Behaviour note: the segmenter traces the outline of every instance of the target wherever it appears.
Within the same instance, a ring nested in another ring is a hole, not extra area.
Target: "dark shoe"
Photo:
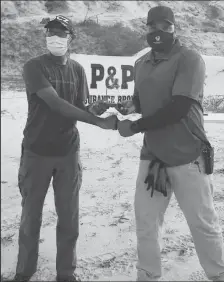
[[[68,281],[74,282],[72,281],[77,281],[81,282],[81,280],[75,273],[74,275],[68,276],[63,276],[57,275],[56,280],[58,282],[68,282],[66,281],[70,282]]]
[[[14,281],[28,282],[29,281],[31,277],[20,275],[22,274],[16,274],[13,281]]]

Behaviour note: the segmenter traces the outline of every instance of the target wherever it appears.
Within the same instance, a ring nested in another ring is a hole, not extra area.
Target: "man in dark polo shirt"
[[[148,14],[147,24],[148,28],[147,41],[152,50],[137,60],[135,64],[135,88],[133,100],[124,103],[120,113],[129,114],[135,111],[142,114],[142,118],[136,121],[125,120],[118,122],[118,129],[121,135],[125,137],[131,136],[139,132],[144,132],[144,142],[141,152],[139,172],[136,185],[135,204],[137,243],[138,252],[137,275],[137,281],[156,281],[161,277],[160,234],[165,212],[173,192],[187,220],[195,245],[200,262],[208,278],[214,281],[224,281],[224,254],[222,233],[213,201],[213,187],[211,182],[213,150],[205,134],[202,105],[205,76],[205,65],[203,59],[197,52],[182,46],[175,34],[175,21],[173,11],[167,7],[159,6],[151,9]]]
[[[63,16],[58,16],[46,24],[46,42],[49,53],[43,55],[30,60],[24,65],[23,76],[25,82],[28,102],[28,116],[22,144],[22,153],[19,171],[19,186],[22,197],[22,214],[19,235],[19,252],[15,280],[20,281],[28,281],[36,271],[37,266],[39,239],[44,201],[52,176],[56,210],[58,216],[57,231],[57,256],[56,261],[57,281],[77,281],[74,273],[76,266],[76,243],[79,233],[79,192],[82,174],[79,156],[80,141],[76,122],[80,121],[98,126],[105,129],[116,129],[117,117],[113,116],[103,119],[87,111],[84,104],[89,94],[85,72],[82,66],[69,58],[69,47],[74,37],[74,32],[70,20]],[[98,110],[92,105],[88,108],[96,114],[101,114],[102,107]]]

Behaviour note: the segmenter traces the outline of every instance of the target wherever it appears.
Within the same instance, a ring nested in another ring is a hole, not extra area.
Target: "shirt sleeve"
[[[137,113],[141,113],[140,103],[138,90],[137,89],[135,85],[134,87],[134,92],[132,98],[132,100],[135,106],[136,110]],[[135,83],[135,78],[136,68],[136,64],[135,62],[134,69],[134,85]]]
[[[78,93],[77,102],[80,103],[84,103],[89,97],[89,91],[87,79],[85,71],[83,67],[81,65],[80,69],[79,84]]]
[[[200,99],[203,95],[204,84],[205,80],[205,71],[206,73],[205,65],[204,61],[200,54],[192,50],[188,50],[188,51],[182,54],[180,59],[178,68],[172,91],[172,96],[180,95],[188,97],[197,101],[201,100]]]
[[[143,132],[149,130],[153,130],[163,128],[167,126],[172,124],[177,123],[188,114],[188,112],[192,104],[195,103],[195,100],[185,96],[181,96],[176,95],[176,96],[172,98],[171,102],[169,103],[164,107],[158,110],[154,115],[145,117],[140,119],[136,121],[137,128],[136,129],[136,133],[139,132]]]
[[[23,77],[25,84],[26,88],[30,94],[33,94],[40,90],[51,86],[51,84],[45,76],[46,75],[44,75],[39,62],[35,60],[31,60],[26,63],[23,68]]]

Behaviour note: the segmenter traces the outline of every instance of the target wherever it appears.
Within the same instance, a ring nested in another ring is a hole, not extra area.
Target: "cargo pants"
[[[147,175],[150,161],[144,160],[140,161],[139,171],[136,185],[135,202],[136,227],[138,256],[137,269],[137,281],[158,281],[162,274],[161,267],[161,258],[160,254],[161,248],[161,230],[164,218],[164,214],[166,210],[173,192],[186,219],[194,241],[195,247],[200,263],[209,279],[215,281],[224,281],[224,249],[222,231],[219,224],[219,220],[213,202],[213,188],[210,176],[205,174],[203,158],[199,157],[198,164],[193,163],[174,167],[167,168],[167,172],[171,183],[171,187],[168,191],[168,197],[164,197],[160,192],[155,191],[151,199],[151,192],[146,190],[148,186],[144,182]]]
[[[56,267],[57,275],[63,277],[72,276],[76,267],[76,243],[79,233],[79,190],[81,186],[82,178],[82,171],[79,156],[79,149],[74,145],[70,152],[65,157],[46,157],[38,155],[26,149],[22,153],[19,171],[19,186],[22,197],[22,212],[19,233],[19,249],[16,273],[29,278],[36,272],[37,268],[38,255],[39,245],[40,229],[42,221],[42,214],[44,202],[52,177],[53,177],[53,185],[56,211],[58,218],[56,232],[57,251],[56,262]]]

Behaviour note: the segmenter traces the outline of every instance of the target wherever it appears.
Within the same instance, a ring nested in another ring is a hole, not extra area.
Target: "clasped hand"
[[[106,118],[101,118],[98,126],[104,129],[118,130],[121,136],[124,137],[129,137],[135,134],[131,129],[131,127],[132,121],[127,119],[122,121],[119,120],[116,115],[112,115]],[[126,101],[122,103],[121,106],[116,109],[123,115],[127,115],[133,113],[135,110],[135,108],[132,101]],[[106,104],[105,106],[103,102],[98,104],[99,108],[101,108],[103,112],[104,111],[106,110]]]
[[[127,120],[120,121],[115,114],[110,116],[105,118],[101,118],[98,124],[99,127],[103,129],[118,130],[121,136],[124,137],[129,137],[133,135],[134,135],[134,133],[131,129],[131,127],[132,121],[125,119]]]
[[[110,116],[105,118],[101,118],[99,122],[98,121],[98,126],[103,129],[116,130],[118,130],[121,136],[125,137],[129,137],[133,135],[134,135],[134,133],[131,129],[131,127],[132,121],[127,119],[122,121],[119,120],[116,115],[112,115]]]
[[[132,122],[131,120],[125,119],[127,120],[119,121],[118,122],[118,130],[121,136],[124,137],[129,137],[135,134],[132,130],[131,128]]]

